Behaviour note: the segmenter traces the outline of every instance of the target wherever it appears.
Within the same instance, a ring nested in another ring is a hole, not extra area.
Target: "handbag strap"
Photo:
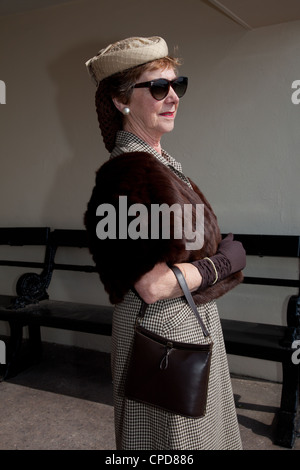
[[[194,301],[192,296],[189,290],[185,279],[181,271],[178,267],[174,266],[169,266],[175,275],[180,286],[191,309],[192,309],[195,314],[198,321],[202,329],[203,333],[205,337],[210,336],[210,334],[204,324],[201,318]],[[143,301],[142,300],[141,308],[138,317],[143,318],[146,312],[146,310],[148,306],[148,304]]]
[[[180,286],[190,307],[193,311],[194,312],[199,323],[202,329],[203,333],[205,337],[210,336],[210,334],[207,329],[202,320],[196,306],[192,296],[189,290],[184,276],[179,268],[175,266],[169,266],[175,275]]]

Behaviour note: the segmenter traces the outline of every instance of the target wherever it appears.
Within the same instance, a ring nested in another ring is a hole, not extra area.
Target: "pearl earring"
[[[130,108],[129,107],[125,107],[122,111],[122,112],[124,116],[129,115],[130,112]]]

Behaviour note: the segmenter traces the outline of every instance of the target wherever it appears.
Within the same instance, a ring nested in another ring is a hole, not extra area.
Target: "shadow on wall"
[[[108,158],[108,153],[104,146],[98,123],[94,100],[96,89],[95,85],[89,77],[85,64],[87,60],[107,44],[107,37],[104,43],[88,42],[68,50],[48,66],[49,74],[54,83],[56,90],[56,103],[58,118],[63,129],[62,133],[67,142],[68,155],[56,160],[58,166],[52,187],[45,202],[44,213],[45,224],[57,228],[83,228],[83,215],[94,184],[95,172]],[[58,153],[62,150],[58,148]]]
[[[98,124],[94,101],[96,87],[89,77],[84,63],[102,48],[121,38],[105,34],[97,40],[81,43],[67,50],[48,65],[48,71],[56,89],[56,108],[66,142],[69,155],[60,157],[55,179],[44,206],[44,217],[46,225],[53,222],[72,228],[82,227],[82,216],[94,184],[95,170],[108,159],[108,153],[104,146]],[[180,125],[188,128],[181,130],[189,143],[189,135],[195,132],[193,115],[199,103],[203,103],[203,95],[216,93],[211,86],[211,77],[214,73],[217,65],[234,45],[247,33],[229,20],[224,22],[224,17],[216,13],[205,4],[198,6],[196,17],[191,7],[183,10],[183,18],[176,17],[176,24],[181,24],[184,18],[189,26],[188,34],[174,34],[174,23],[171,27],[161,24],[155,27],[155,32],[150,33],[147,27],[143,35],[147,36],[156,34],[165,36],[172,53],[175,44],[180,44],[180,57],[184,57],[184,72],[190,76],[189,92],[183,104],[188,111],[185,115],[183,110],[176,125],[178,133]],[[135,19],[132,17],[121,35],[126,38],[136,30],[136,25],[130,26]],[[171,153],[178,140],[173,135],[166,140],[168,149]],[[186,118],[190,113],[192,126],[186,124]],[[169,13],[169,7],[163,6],[164,15]],[[139,15],[145,14],[140,6]],[[202,79],[199,87],[199,71]],[[182,8],[177,4],[178,11]],[[159,33],[160,28],[165,31]],[[208,83],[206,88],[203,83]],[[199,130],[199,124],[195,129]],[[119,18],[120,24],[123,19]]]

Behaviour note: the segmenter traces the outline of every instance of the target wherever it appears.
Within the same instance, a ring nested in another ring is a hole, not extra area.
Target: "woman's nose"
[[[166,99],[167,100],[171,102],[178,103],[179,101],[179,99],[177,95],[171,85],[167,96]]]

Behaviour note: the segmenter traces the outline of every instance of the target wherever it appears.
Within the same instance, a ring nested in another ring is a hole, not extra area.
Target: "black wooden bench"
[[[300,236],[254,235],[235,235],[235,239],[240,240],[246,249],[247,256],[270,257],[278,258],[278,264],[281,258],[297,258],[297,265],[298,275],[297,279],[291,279],[271,277],[245,277],[244,284],[250,284],[268,286],[294,287],[298,290],[298,294],[289,296],[286,318],[286,325],[281,325],[221,319],[227,354],[244,356],[278,362],[282,364],[282,371],[283,377],[280,409],[277,416],[276,432],[274,442],[284,447],[292,448],[296,437],[299,433],[299,403],[300,365],[292,361],[292,354],[300,343],[300,278],[299,274],[300,246]],[[272,322],[272,310],[267,314]]]
[[[42,353],[42,345],[40,327],[48,327],[110,336],[112,328],[112,315],[113,307],[55,300],[50,300],[47,292],[54,272],[58,270],[95,273],[94,265],[66,264],[55,263],[55,259],[58,249],[64,247],[87,248],[87,239],[85,230],[51,230],[47,228],[0,228],[0,245],[21,246],[44,246],[44,259],[40,262],[0,260],[0,266],[39,268],[39,274],[32,272],[22,274],[16,284],[16,296],[0,295],[0,320],[8,321],[10,329],[9,341],[7,345],[7,358],[5,367],[2,366],[2,378],[5,379],[15,375],[21,370],[32,362],[38,361]],[[24,326],[28,327],[28,353],[25,358],[22,353],[23,331]]]
[[[44,326],[110,336],[112,325],[112,307],[108,306],[84,304],[49,299],[48,290],[54,270],[76,271],[95,273],[94,265],[64,264],[55,262],[58,248],[65,247],[87,248],[86,232],[82,230],[51,230],[47,228],[0,228],[0,245],[24,246],[29,245],[44,246],[44,260],[37,262],[0,260],[0,266],[16,266],[24,268],[28,267],[39,270],[39,275],[35,272],[22,274],[16,285],[16,296],[0,295],[0,320],[8,321],[10,328],[10,336],[7,348],[7,363],[2,374],[4,379],[16,374],[23,367],[22,338],[23,327],[28,325],[29,339],[29,360],[38,360],[42,351],[40,327]],[[282,286],[298,288],[298,294],[290,296],[288,304],[286,325],[278,325],[222,319],[222,323],[227,353],[231,354],[275,361],[282,364],[283,374],[282,394],[274,442],[284,447],[292,448],[298,432],[299,390],[300,367],[291,360],[295,345],[300,339],[300,283],[299,275],[297,279],[288,279],[264,277],[246,277],[244,283],[268,286]],[[279,261],[281,257],[299,258],[299,248],[300,236],[236,235],[235,238],[241,240],[245,247],[248,255],[278,257]]]

